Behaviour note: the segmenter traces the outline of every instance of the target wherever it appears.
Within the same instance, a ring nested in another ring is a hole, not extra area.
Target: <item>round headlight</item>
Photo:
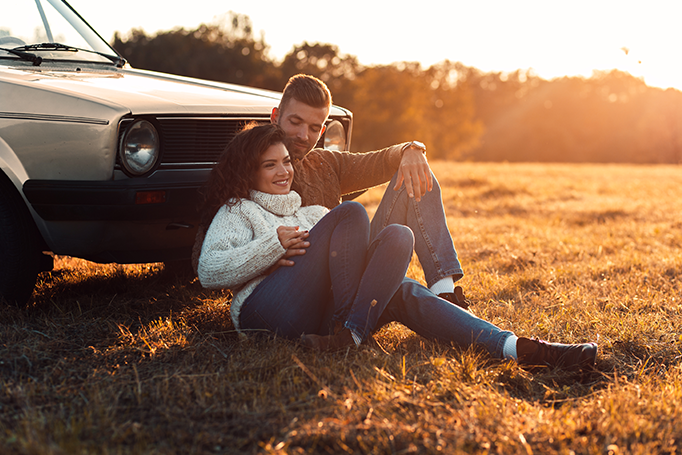
[[[338,120],[334,120],[327,125],[324,136],[324,148],[330,150],[341,151],[346,150],[346,133],[344,127]]]
[[[149,121],[143,120],[138,120],[129,126],[122,139],[120,154],[121,162],[126,171],[130,174],[137,176],[142,175],[150,171],[154,166],[159,158],[160,144],[159,135],[155,127]]]

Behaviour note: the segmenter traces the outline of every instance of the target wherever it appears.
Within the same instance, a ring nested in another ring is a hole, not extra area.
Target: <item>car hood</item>
[[[92,101],[116,107],[122,107],[136,115],[153,114],[172,114],[195,113],[206,114],[219,113],[223,114],[237,111],[241,114],[269,114],[273,106],[278,104],[281,94],[274,92],[227,84],[133,69],[99,70],[83,69],[79,71],[56,70],[45,69],[41,70],[13,68],[3,74],[19,84],[81,98],[88,98]]]

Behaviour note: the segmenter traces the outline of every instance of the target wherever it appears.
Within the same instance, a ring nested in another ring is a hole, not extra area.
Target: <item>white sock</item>
[[[361,337],[357,334],[351,329],[350,329],[353,340],[356,346],[356,347],[361,345],[362,341]]]
[[[451,275],[447,277],[443,278],[438,281],[429,288],[433,294],[438,295],[442,293],[450,293],[454,292],[454,281]]]
[[[516,360],[518,356],[517,355],[516,345],[518,338],[517,336],[512,334],[507,338],[503,347],[503,351],[502,355],[504,359],[511,359]]]

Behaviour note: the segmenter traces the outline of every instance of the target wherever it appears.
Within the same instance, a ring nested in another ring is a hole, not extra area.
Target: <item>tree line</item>
[[[255,37],[248,16],[230,13],[218,21],[190,30],[179,28],[149,36],[141,30],[131,30],[125,38],[116,33],[112,44],[134,67],[281,91],[289,77],[298,73],[311,74],[325,81],[331,89],[335,103],[353,111],[355,120],[351,149],[355,151],[371,150],[395,143],[417,139],[428,144],[430,159],[462,159],[478,161],[682,163],[682,92],[649,87],[641,80],[618,70],[595,72],[590,78],[564,77],[548,81],[538,77],[530,70],[518,70],[512,73],[484,72],[448,59],[426,68],[415,62],[399,62],[388,65],[362,66],[355,56],[342,53],[336,45],[306,42],[293,47],[281,62],[268,57],[268,46],[263,37]]]

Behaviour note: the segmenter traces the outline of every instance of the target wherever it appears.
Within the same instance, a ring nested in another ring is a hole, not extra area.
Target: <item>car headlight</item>
[[[143,175],[151,170],[155,165],[159,158],[160,146],[159,134],[154,126],[148,120],[137,120],[128,127],[122,139],[120,150],[120,161],[125,171],[131,175],[136,176]]]
[[[325,131],[324,140],[324,148],[330,150],[341,151],[346,150],[346,133],[344,127],[338,120],[334,120],[328,124]]]

